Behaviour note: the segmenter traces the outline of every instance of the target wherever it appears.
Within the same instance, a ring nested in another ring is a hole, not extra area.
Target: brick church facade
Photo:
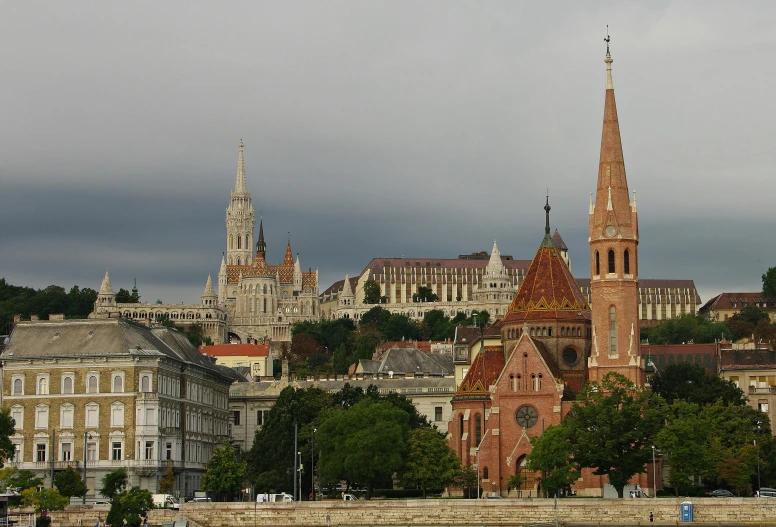
[[[607,47],[606,62],[606,89],[599,169],[594,203],[592,194],[589,207],[590,281],[590,305],[580,289],[550,232],[550,205],[545,204],[546,220],[545,235],[504,318],[499,322],[502,346],[485,346],[476,357],[452,401],[453,412],[448,428],[451,448],[458,454],[463,465],[477,466],[483,495],[506,495],[508,478],[515,473],[521,476],[521,494],[536,496],[539,491],[539,478],[525,467],[531,438],[542,434],[547,427],[558,424],[571,408],[576,396],[587,381],[600,381],[609,371],[616,371],[642,387],[644,383],[644,362],[639,353],[638,227],[635,194],[631,202],[627,184],[611,72],[612,59]],[[573,489],[580,495],[601,495],[607,480],[585,469]],[[646,475],[633,480],[647,488]]]

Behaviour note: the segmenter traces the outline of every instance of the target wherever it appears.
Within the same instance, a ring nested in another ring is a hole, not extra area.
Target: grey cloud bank
[[[10,3],[0,23],[0,57],[7,74],[0,91],[4,115],[0,128],[1,274],[14,284],[44,287],[52,283],[97,288],[107,266],[117,287],[131,288],[134,277],[145,300],[197,302],[209,273],[216,274],[225,245],[224,213],[234,181],[238,139],[244,138],[248,184],[257,210],[263,210],[270,263],[282,260],[288,230],[303,267],[319,268],[322,289],[379,256],[451,257],[489,248],[495,238],[504,254],[531,259],[543,235],[543,196],[549,187],[553,223],[570,248],[575,276],[588,276],[587,205],[596,180],[604,94],[604,31],[611,24],[614,79],[629,182],[637,191],[641,226],[641,277],[695,279],[704,300],[723,290],[759,290],[761,274],[776,263],[773,226],[774,102],[770,92],[776,78],[776,33],[772,3],[561,3],[541,6],[524,3],[263,2],[193,5],[185,3],[72,4]]]

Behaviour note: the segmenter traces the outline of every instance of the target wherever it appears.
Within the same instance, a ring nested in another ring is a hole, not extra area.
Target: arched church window
[[[475,416],[475,446],[479,446],[482,436],[482,419],[481,414],[477,413]]]
[[[488,480],[489,479],[489,475],[488,468],[487,466],[483,468],[483,478],[484,480]]]
[[[238,235],[237,238],[237,249],[241,249],[242,244],[242,240],[241,236]]]
[[[521,388],[521,376],[519,373],[516,377],[516,380],[515,391],[519,391]]]
[[[231,234],[229,237],[229,248],[232,249],[234,248],[233,237]]]
[[[624,252],[624,259],[623,263],[624,271],[625,274],[630,274],[630,273],[629,250],[627,248]]]
[[[614,251],[610,249],[608,252],[608,273],[611,274],[615,273],[615,255]]]
[[[463,414],[459,414],[459,438],[462,438],[464,433],[464,418]]]
[[[598,250],[596,250],[595,253],[595,275],[600,275],[600,256]]]
[[[610,306],[609,315],[610,320],[609,337],[609,356],[617,356],[617,339],[616,316],[616,311],[614,306]]]
[[[552,327],[549,327],[548,330],[548,336],[552,337]]]
[[[245,237],[245,247],[248,248],[250,247],[248,236],[248,234],[246,234]]]
[[[237,260],[237,265],[241,265],[241,258],[238,257]]]

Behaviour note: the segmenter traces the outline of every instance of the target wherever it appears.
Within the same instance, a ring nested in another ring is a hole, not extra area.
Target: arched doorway
[[[228,336],[228,342],[231,344],[242,344],[242,338],[237,334],[229,331]]]
[[[537,497],[537,483],[536,472],[530,470],[527,466],[527,461],[525,453],[516,460],[515,473],[520,475],[520,486],[519,488],[521,497]]]

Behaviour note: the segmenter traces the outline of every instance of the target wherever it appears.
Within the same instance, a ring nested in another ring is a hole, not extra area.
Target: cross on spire
[[[607,48],[606,55],[609,56],[610,56],[610,51],[609,46],[610,38],[608,28],[608,23],[607,25],[607,35],[605,39],[603,40],[606,42]]]

